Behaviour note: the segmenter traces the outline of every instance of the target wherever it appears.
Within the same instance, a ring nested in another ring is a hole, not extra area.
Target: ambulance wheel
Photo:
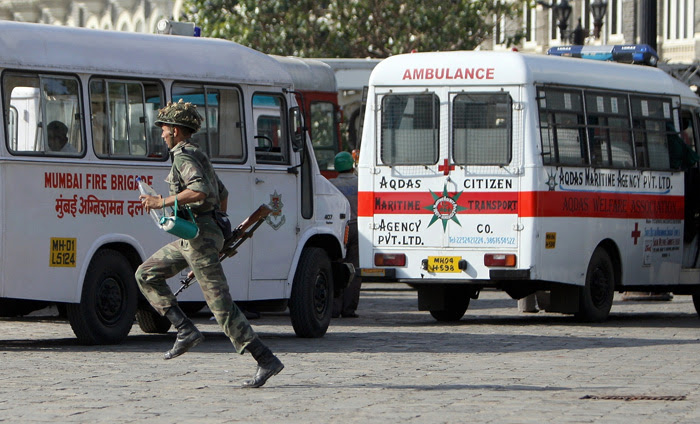
[[[292,325],[297,336],[304,338],[315,338],[322,337],[326,332],[331,319],[333,294],[333,284],[330,261],[326,253],[322,248],[314,247],[307,247],[303,251],[295,274],[289,306]]]
[[[599,247],[594,252],[589,263],[586,275],[585,286],[580,288],[579,297],[579,310],[575,315],[577,319],[586,322],[601,322],[606,320],[612,307],[615,285],[615,281],[613,264],[608,254],[604,249]]]
[[[430,310],[430,313],[435,320],[442,322],[450,322],[459,321],[464,315],[468,308],[470,301],[470,296],[464,289],[458,288],[446,288],[444,296],[445,308],[441,310]]]
[[[138,291],[134,275],[134,269],[126,258],[116,251],[109,249],[104,249],[97,252],[91,261],[84,280],[80,304],[67,304],[67,315],[71,326],[80,343],[88,345],[103,344],[115,344],[124,340],[128,334],[133,324],[138,302]]]
[[[137,309],[136,316],[136,320],[141,330],[146,333],[167,333],[171,326],[171,322],[166,317],[162,316],[149,305],[145,305]]]

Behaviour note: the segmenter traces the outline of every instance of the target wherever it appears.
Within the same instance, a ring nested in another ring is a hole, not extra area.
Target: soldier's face
[[[175,137],[175,133],[174,135],[175,128],[167,125],[163,125],[161,126],[162,132],[162,137],[165,141],[169,148],[171,149],[176,146]]]

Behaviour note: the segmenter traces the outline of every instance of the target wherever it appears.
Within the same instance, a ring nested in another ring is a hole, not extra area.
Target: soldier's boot
[[[204,340],[204,337],[192,322],[176,304],[166,310],[165,315],[171,322],[178,331],[176,340],[172,348],[164,354],[164,359],[167,360],[180,356]]]
[[[257,336],[246,348],[256,360],[258,364],[256,373],[252,379],[244,382],[242,386],[244,388],[257,388],[263,386],[269,378],[279,373],[284,367],[283,363],[274,355],[268,347],[264,345]]]

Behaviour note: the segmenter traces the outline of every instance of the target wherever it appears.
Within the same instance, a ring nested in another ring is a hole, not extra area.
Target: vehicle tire
[[[330,261],[326,253],[322,248],[310,247],[302,251],[301,257],[295,274],[289,306],[292,325],[297,336],[304,338],[315,338],[322,337],[326,332],[331,319],[333,295],[333,282]]]
[[[470,303],[470,297],[464,290],[456,289],[448,289],[445,290],[445,304],[446,308],[442,310],[430,310],[431,316],[438,321],[443,322],[452,322],[459,321],[464,315]]]
[[[579,310],[575,315],[577,319],[587,322],[601,322],[606,320],[612,307],[615,285],[615,281],[613,264],[609,256],[605,250],[597,247],[592,256],[587,269],[585,285],[579,289]]]
[[[700,293],[695,293],[697,294],[693,294],[692,297],[693,303],[697,314],[700,316]]]
[[[138,308],[136,312],[136,320],[141,330],[146,333],[167,333],[171,326],[171,322],[166,317],[162,316],[149,305]]]
[[[109,249],[104,249],[97,252],[91,261],[84,280],[80,304],[67,304],[67,315],[71,326],[80,343],[89,345],[102,344],[115,344],[121,342],[128,334],[133,324],[138,300],[138,291],[134,275],[134,269],[126,258],[116,251]]]

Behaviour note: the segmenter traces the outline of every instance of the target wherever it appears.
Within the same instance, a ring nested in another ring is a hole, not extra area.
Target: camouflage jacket
[[[188,204],[196,215],[220,208],[220,199],[228,197],[228,191],[218,177],[206,154],[197,145],[185,140],[170,150],[173,162],[170,173],[165,181],[169,184],[170,195],[175,195],[188,188],[194,191],[202,192],[207,195],[203,200]]]

